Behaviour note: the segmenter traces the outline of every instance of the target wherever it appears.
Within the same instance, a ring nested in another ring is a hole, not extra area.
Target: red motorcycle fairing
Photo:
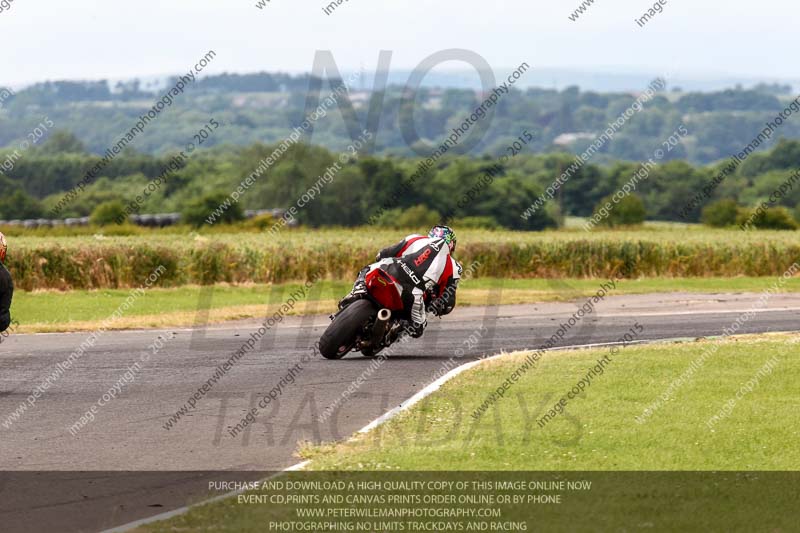
[[[382,306],[392,311],[402,311],[404,307],[401,296],[402,292],[402,288],[392,276],[379,268],[376,268],[367,274],[366,279],[367,290],[372,297]]]

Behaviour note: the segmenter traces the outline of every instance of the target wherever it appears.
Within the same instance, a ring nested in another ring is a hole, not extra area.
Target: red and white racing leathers
[[[370,265],[369,270],[381,268],[398,280],[404,289],[403,300],[412,322],[419,325],[426,324],[426,312],[424,296],[427,290],[433,298],[441,300],[437,302],[437,314],[442,315],[449,313],[455,305],[455,291],[462,272],[460,264],[451,257],[449,247],[443,239],[435,239],[419,235],[410,235],[396,245],[383,250],[377,255],[378,262]]]

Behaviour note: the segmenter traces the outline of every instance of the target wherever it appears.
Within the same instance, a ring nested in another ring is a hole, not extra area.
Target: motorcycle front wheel
[[[356,301],[337,314],[320,339],[319,351],[326,359],[339,359],[351,351],[357,339],[359,333],[366,323],[377,315],[377,310],[373,303],[365,299]]]

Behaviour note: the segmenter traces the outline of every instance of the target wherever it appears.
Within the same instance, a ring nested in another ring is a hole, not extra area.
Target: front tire
[[[319,351],[326,359],[340,359],[350,351],[355,343],[359,332],[372,317],[377,315],[377,309],[369,300],[361,299],[348,306],[335,317],[320,339]]]

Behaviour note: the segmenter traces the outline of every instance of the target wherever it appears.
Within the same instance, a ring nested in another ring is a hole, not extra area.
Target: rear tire
[[[359,332],[372,316],[377,316],[377,309],[369,300],[360,299],[350,305],[338,314],[321,337],[319,347],[320,352],[326,359],[340,359],[352,349]]]

